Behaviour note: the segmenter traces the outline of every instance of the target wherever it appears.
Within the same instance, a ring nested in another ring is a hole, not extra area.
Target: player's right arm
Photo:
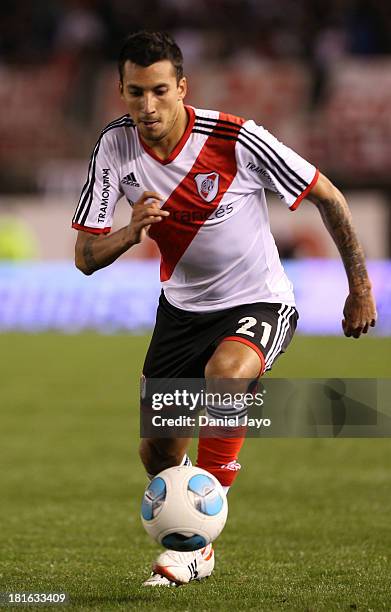
[[[164,217],[169,215],[168,211],[160,210],[159,203],[163,198],[155,192],[146,191],[134,205],[131,221],[128,225],[110,234],[95,234],[79,229],[75,247],[75,263],[77,268],[87,275],[91,275],[97,270],[107,266],[114,262],[119,256],[143,240],[150,226],[161,221]]]

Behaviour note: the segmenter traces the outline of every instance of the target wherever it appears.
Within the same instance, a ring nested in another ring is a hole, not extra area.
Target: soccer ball
[[[144,494],[141,510],[141,517],[144,528],[151,537],[166,548],[181,551],[190,551],[200,549],[216,539],[221,532],[226,522],[228,510],[227,500],[221,485],[213,475],[199,467],[177,466],[165,470],[160,473],[151,481]]]

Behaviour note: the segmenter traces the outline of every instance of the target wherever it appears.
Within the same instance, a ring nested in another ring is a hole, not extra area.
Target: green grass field
[[[216,544],[217,569],[210,580],[175,589],[145,590],[140,585],[158,548],[143,531],[138,517],[140,500],[146,480],[138,460],[138,376],[148,338],[144,337],[83,335],[77,336],[44,335],[30,336],[7,334],[0,337],[1,368],[0,521],[0,591],[69,592],[70,608],[88,610],[300,610],[391,610],[391,521],[391,445],[389,439],[249,439],[241,455],[242,473],[229,495],[230,517],[224,532]],[[360,340],[298,337],[273,371],[275,376],[327,377],[391,377],[391,339],[364,338]]]

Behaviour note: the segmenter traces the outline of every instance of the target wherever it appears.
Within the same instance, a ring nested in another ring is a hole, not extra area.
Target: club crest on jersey
[[[219,174],[215,172],[211,172],[209,173],[201,173],[197,174],[194,178],[197,186],[198,192],[203,199],[207,202],[212,202],[217,195],[219,188]]]

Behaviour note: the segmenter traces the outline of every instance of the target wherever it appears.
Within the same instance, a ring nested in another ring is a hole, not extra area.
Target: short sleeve
[[[90,160],[87,179],[82,191],[72,222],[72,227],[78,229],[97,234],[110,232],[115,208],[118,201],[123,195],[119,178],[119,155],[116,144],[116,140],[113,136],[113,130],[104,130],[95,147]]]
[[[242,126],[239,137],[240,147],[240,161],[246,177],[255,186],[266,188],[276,193],[288,206],[291,210],[295,210],[303,199],[310,191],[318,179],[319,170],[291,149],[282,143],[263,127],[259,126],[253,121],[247,121]]]

